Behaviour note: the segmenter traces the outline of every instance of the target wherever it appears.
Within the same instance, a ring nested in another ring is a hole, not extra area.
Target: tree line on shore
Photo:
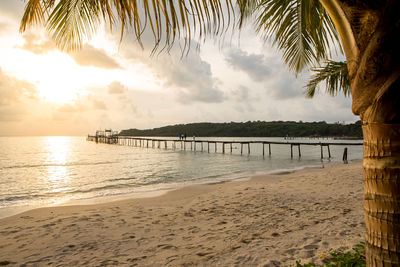
[[[181,134],[187,134],[187,136],[228,137],[311,137],[341,137],[362,138],[361,120],[350,124],[332,123],[328,123],[324,121],[316,122],[273,121],[269,122],[263,121],[249,121],[247,122],[209,123],[209,122],[172,125],[151,129],[131,129],[123,130],[118,134],[124,136],[177,136]]]

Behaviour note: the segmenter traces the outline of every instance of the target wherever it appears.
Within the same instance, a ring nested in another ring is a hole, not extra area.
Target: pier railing
[[[153,148],[176,149],[196,151],[199,146],[201,151],[206,151],[210,154],[210,145],[212,145],[216,154],[219,143],[222,150],[221,153],[225,154],[227,150],[232,153],[233,149],[233,145],[240,145],[240,154],[245,153],[244,148],[247,149],[247,154],[251,154],[251,144],[258,144],[262,145],[262,155],[265,156],[266,152],[264,147],[268,146],[268,155],[272,155],[271,145],[286,145],[290,146],[291,158],[293,158],[293,148],[297,146],[298,157],[301,157],[301,146],[320,146],[320,155],[322,160],[324,157],[324,146],[328,153],[328,158],[331,158],[330,146],[358,146],[363,145],[363,142],[350,142],[346,143],[334,142],[311,142],[267,141],[233,141],[211,140],[201,140],[169,139],[147,138],[143,137],[123,136],[114,135],[108,136],[95,136],[87,135],[87,141],[93,141],[97,143],[114,144],[138,147]]]

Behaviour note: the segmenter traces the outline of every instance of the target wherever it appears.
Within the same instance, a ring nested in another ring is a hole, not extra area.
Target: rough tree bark
[[[363,125],[364,143],[364,157],[363,161],[364,175],[364,211],[366,226],[366,248],[367,266],[400,266],[400,55],[400,1],[396,0],[320,0],[331,16],[340,33],[348,63],[349,74],[353,101],[353,113],[360,116]]]

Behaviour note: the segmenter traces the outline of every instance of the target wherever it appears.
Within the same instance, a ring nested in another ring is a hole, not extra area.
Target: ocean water
[[[194,151],[190,149],[190,144],[186,144],[186,150],[182,150],[179,145],[173,150],[169,141],[168,149],[164,149],[164,144],[159,148],[150,148],[102,144],[86,141],[86,137],[0,137],[0,217],[8,216],[29,209],[78,201],[89,203],[105,201],[121,198],[149,195],[175,188],[192,184],[213,183],[248,178],[254,175],[292,171],[310,167],[320,167],[331,162],[341,162],[344,146],[330,146],[332,159],[320,159],[320,146],[301,146],[302,158],[298,157],[297,150],[294,146],[294,158],[290,158],[290,145],[271,145],[272,156],[268,156],[268,145],[265,146],[265,156],[262,155],[262,145],[251,144],[251,154],[247,155],[247,146],[243,146],[243,155],[240,154],[240,145],[234,145],[231,154],[229,144],[225,149],[225,154],[221,154],[223,148],[219,145],[215,154],[214,144],[210,144],[210,153],[207,153],[207,147],[205,143],[203,153],[199,143]],[[349,141],[305,139],[287,140],[280,138],[202,138],[217,140],[254,140],[301,142],[361,142],[359,141]],[[362,146],[348,146],[348,160],[362,160]],[[324,157],[328,152],[324,147]]]

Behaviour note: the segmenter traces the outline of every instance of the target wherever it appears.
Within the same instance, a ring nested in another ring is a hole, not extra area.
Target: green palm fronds
[[[65,50],[74,50],[80,48],[85,40],[89,39],[96,30],[102,20],[106,22],[112,27],[119,23],[121,24],[121,39],[126,32],[132,29],[140,45],[142,34],[148,26],[152,30],[156,49],[162,41],[166,47],[171,47],[176,40],[183,38],[185,43],[185,48],[189,47],[191,39],[196,33],[198,38],[204,38],[208,35],[218,35],[227,30],[229,25],[234,25],[234,8],[232,1],[204,0],[144,0],[140,1],[134,0],[61,0],[57,2],[53,0],[28,0],[21,23],[20,32],[25,31],[28,25],[44,23],[59,47]]]
[[[332,96],[336,96],[339,92],[343,92],[346,97],[350,96],[351,92],[348,73],[347,62],[338,62],[328,60],[325,66],[321,67],[314,68],[311,70],[315,73],[310,79],[306,86],[306,96],[310,98],[314,97],[318,86],[321,82],[325,81],[326,88],[326,92]]]
[[[336,47],[340,47],[339,36],[332,21],[323,7],[318,0],[259,0],[255,10],[256,18],[256,26],[257,32],[267,40],[271,39],[274,45],[283,52],[283,59],[290,69],[298,73],[305,68],[324,60],[331,56],[331,51]]]
[[[105,21],[112,27],[120,22],[121,28],[121,39],[128,30],[132,29],[140,45],[142,35],[146,28],[150,28],[153,34],[155,49],[161,44],[169,48],[173,45],[175,41],[183,39],[185,48],[189,47],[191,39],[195,36],[200,39],[210,35],[223,34],[230,27],[242,27],[245,19],[255,16],[256,20],[256,30],[267,39],[272,39],[274,44],[283,52],[283,59],[288,64],[289,68],[297,73],[305,68],[329,57],[332,47],[338,46],[339,37],[333,24],[327,13],[318,0],[227,0],[223,1],[213,0],[61,0],[28,0],[21,24],[20,31],[24,31],[28,25],[40,23],[44,23],[59,47],[66,50],[73,50],[81,47],[84,42],[89,39],[96,30],[101,21]],[[240,22],[236,25],[235,9],[239,9],[240,15]]]

